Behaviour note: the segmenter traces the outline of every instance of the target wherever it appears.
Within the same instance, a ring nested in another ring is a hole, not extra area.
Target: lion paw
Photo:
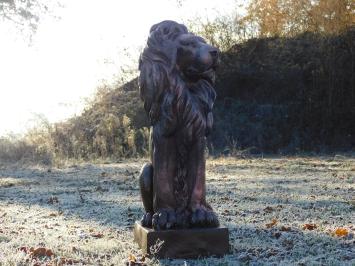
[[[176,227],[176,214],[174,210],[168,209],[161,209],[163,210],[158,210],[152,217],[152,227],[156,230],[171,229],[175,227]]]
[[[141,225],[145,227],[150,227],[148,228],[152,227],[152,213],[148,212],[146,213],[145,213],[141,219]]]
[[[219,221],[216,214],[213,211],[209,210],[205,210],[201,208],[197,208],[196,210],[192,212],[191,216],[190,223],[192,227],[218,227],[219,225]]]

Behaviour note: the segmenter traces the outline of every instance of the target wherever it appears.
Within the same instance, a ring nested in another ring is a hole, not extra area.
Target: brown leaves
[[[313,230],[317,228],[317,225],[315,224],[307,224],[309,223],[303,225],[303,230]]]
[[[283,226],[281,226],[280,231],[284,231],[287,232],[291,231],[291,227]]]
[[[48,215],[50,217],[55,217],[59,216],[63,214],[63,211],[59,211],[57,212],[53,212]]]
[[[20,251],[25,252],[25,253],[30,255],[35,262],[34,265],[39,265],[56,266],[71,265],[79,263],[81,263],[86,264],[81,261],[69,258],[62,257],[54,258],[52,258],[56,256],[55,255],[51,249],[44,248],[44,247],[35,248],[31,247],[32,248],[26,247],[24,246],[19,249]],[[48,263],[44,264],[42,263],[43,261],[42,260],[43,258],[47,258],[51,259]]]
[[[345,228],[337,228],[334,233],[336,236],[341,237],[347,236],[349,233],[349,231]]]
[[[81,263],[81,261],[73,259],[67,258],[59,258],[57,259],[52,262],[54,264],[48,264],[51,265],[56,266],[71,265]]]
[[[20,250],[28,254],[32,257],[50,257],[54,256],[54,254],[51,249],[47,249],[43,247],[36,248],[30,247],[32,248],[25,247],[21,247]]]
[[[270,207],[272,206],[266,206],[268,207],[264,208],[264,211],[268,213],[272,213],[270,212],[274,211],[274,208]]]
[[[272,219],[271,223],[267,223],[266,226],[268,228],[270,228],[276,225],[278,221],[276,220],[278,219]]]
[[[101,233],[94,233],[90,235],[93,237],[96,238],[102,238],[104,235]]]
[[[136,262],[137,259],[136,259],[135,255],[131,254],[129,254],[129,256],[128,260],[132,262]]]
[[[94,229],[90,228],[92,229],[89,229],[90,234],[91,232],[91,237],[98,238],[102,238],[104,236],[103,233],[96,232],[95,234]]]
[[[220,200],[225,201],[229,201],[231,199],[228,197],[221,197]]]
[[[142,258],[137,258],[135,255],[131,254],[129,254],[128,261],[126,263],[127,266],[146,266],[147,264],[145,262],[145,256],[140,257]]]

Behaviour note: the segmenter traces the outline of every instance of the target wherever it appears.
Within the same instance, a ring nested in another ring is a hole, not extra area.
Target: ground
[[[328,156],[324,157],[293,157],[240,159],[232,158],[208,159],[207,176],[208,200],[219,215],[221,223],[230,229],[230,253],[222,258],[212,258],[196,260],[159,260],[152,258],[145,258],[147,265],[297,265],[355,265],[355,224],[355,158],[351,156]],[[140,218],[143,213],[138,187],[138,172],[145,159],[118,162],[113,164],[81,164],[58,168],[31,166],[24,167],[4,166],[0,167],[0,265],[62,265],[66,264],[85,265],[124,265],[129,260],[140,259],[141,254],[133,239],[132,227],[135,220]]]

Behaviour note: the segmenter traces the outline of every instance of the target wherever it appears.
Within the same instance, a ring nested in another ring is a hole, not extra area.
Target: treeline
[[[355,64],[355,49],[354,2],[349,0],[334,1],[330,0],[255,0],[250,3],[245,17],[221,17],[212,22],[192,21],[190,27],[198,34],[203,36],[211,43],[221,48],[221,65],[217,74],[217,90],[218,96],[214,111],[215,117],[214,129],[208,141],[209,151],[213,154],[234,154],[243,151],[254,152],[291,153],[307,151],[325,152],[355,150],[355,86],[354,82]],[[87,160],[110,157],[117,158],[147,155],[149,134],[147,118],[138,95],[137,79],[133,80],[123,85],[102,86],[80,116],[74,117],[65,122],[53,124],[44,123],[32,130],[22,139],[0,138],[0,160],[29,160],[49,163],[54,160],[71,158]]]
[[[304,33],[291,38],[279,37],[252,39],[242,44],[236,45],[231,49],[223,54],[223,63],[220,70],[217,83],[219,98],[216,108],[216,122],[212,143],[220,149],[229,146],[229,150],[252,148],[256,151],[290,153],[305,151],[327,152],[337,150],[348,151],[355,148],[355,86],[354,82],[355,64],[355,27],[340,34],[334,35],[323,35],[316,33]]]

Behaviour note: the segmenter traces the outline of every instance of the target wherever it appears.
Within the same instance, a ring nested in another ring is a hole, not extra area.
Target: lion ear
[[[175,68],[177,57],[177,50],[176,43],[173,41],[169,40],[165,40],[164,43],[164,44],[161,48],[166,58],[166,64],[169,66],[169,70],[171,70]]]

